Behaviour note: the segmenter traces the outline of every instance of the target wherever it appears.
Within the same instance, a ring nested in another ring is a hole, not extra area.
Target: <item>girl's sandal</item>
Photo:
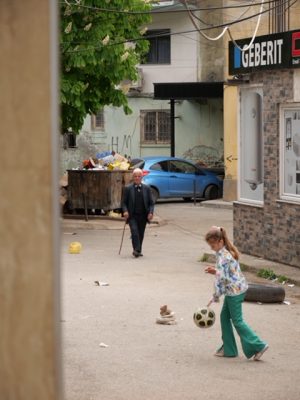
[[[269,347],[267,343],[264,348],[259,352],[255,354],[253,360],[256,361],[260,361],[261,358],[263,354],[267,351]]]
[[[217,350],[215,354],[213,354],[217,357],[224,357],[224,349],[222,348],[218,350]]]

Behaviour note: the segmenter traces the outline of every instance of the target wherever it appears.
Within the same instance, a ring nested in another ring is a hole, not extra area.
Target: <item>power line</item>
[[[234,40],[231,33],[228,25],[225,26],[223,30],[218,36],[214,37],[210,37],[200,30],[199,30],[192,13],[188,10],[187,0],[184,0],[184,4],[188,12],[189,17],[192,23],[202,36],[211,41],[216,41],[223,37],[227,31],[231,39],[238,48],[243,51],[247,51],[250,48],[254,41],[260,24],[262,14],[261,14],[263,10],[264,0],[262,0],[262,2],[260,8],[260,14],[259,14],[256,26],[251,40],[249,44],[242,50],[237,44]],[[241,16],[236,19],[236,21],[241,19],[242,16],[249,10],[251,6],[247,9],[241,15]]]
[[[194,11],[190,11],[188,8],[187,2],[184,0],[185,6],[189,14],[191,13],[193,17],[199,21],[201,23],[207,26],[211,26],[214,24],[210,24],[204,21],[196,15]],[[254,1],[256,0],[252,0],[251,5],[236,19],[239,19],[247,13],[250,9],[250,8],[254,6]],[[222,16],[226,16],[226,13],[224,12],[223,11]],[[230,16],[232,17],[235,16],[231,14]]]
[[[122,10],[99,7],[90,6],[84,5],[78,2],[76,3],[72,3],[66,0],[59,3],[62,4],[66,4],[69,6],[75,6],[79,8],[83,8],[101,12],[113,13],[117,14],[140,15],[150,14],[150,15],[154,14],[175,13],[186,13],[187,11],[186,9],[176,10],[165,10],[169,7],[172,8],[172,5],[168,6],[164,6],[164,10],[156,10],[153,7],[152,10],[146,11],[140,11]],[[242,3],[234,5],[223,6],[209,7],[205,7],[189,8],[189,10],[194,12],[197,11],[207,11],[220,10],[240,8],[245,8],[251,6],[260,6],[264,1],[259,1],[261,2],[246,4]],[[276,3],[278,0],[269,0],[263,3],[268,4]]]
[[[162,33],[154,35],[150,35],[142,37],[133,38],[113,43],[107,44],[106,47],[110,46],[114,46],[137,41],[153,39],[159,37],[179,35],[205,31],[218,28],[223,28],[227,26],[231,26],[236,24],[253,18],[257,16],[262,15],[269,12],[274,9],[278,8],[278,4],[273,7],[268,9],[237,20],[213,26],[178,32]],[[68,50],[64,53],[77,53],[91,51],[91,49],[79,49],[75,50]],[[288,5],[287,9],[291,8],[298,0],[294,0],[293,2]],[[93,50],[100,50],[105,46],[95,46]],[[285,0],[285,4],[289,4],[289,0]],[[62,42],[65,43],[73,43],[71,42]],[[258,3],[261,4],[263,3]]]
[[[250,42],[247,46],[243,46],[243,48],[238,45],[231,32],[229,28],[228,31],[228,33],[231,40],[238,49],[243,52],[248,50],[252,45],[255,39],[257,33],[261,15],[260,16],[258,20],[257,25],[254,32],[253,36]],[[285,9],[285,11],[292,7],[297,1],[298,0],[294,0],[294,2],[290,4],[290,0],[286,0],[284,3],[280,4],[280,8],[285,6],[288,5]],[[272,10],[271,9],[270,7],[268,11]]]

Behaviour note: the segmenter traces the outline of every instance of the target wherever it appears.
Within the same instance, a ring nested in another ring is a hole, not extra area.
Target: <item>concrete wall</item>
[[[294,70],[283,70],[282,71],[262,72],[255,73],[251,77],[251,84],[263,84],[263,124],[264,146],[264,202],[263,206],[246,205],[238,202],[234,204],[234,240],[239,249],[243,252],[299,267],[300,253],[300,204],[280,200],[280,181],[279,158],[280,154],[279,105],[290,102],[295,100],[293,87],[294,83]]]
[[[126,116],[121,108],[105,107],[104,111],[105,125],[104,132],[91,132],[91,118],[87,116],[82,132],[77,138],[78,147],[74,149],[61,149],[61,174],[67,169],[79,166],[83,159],[93,156],[99,151],[114,150],[123,154],[129,155],[133,158],[154,155],[170,155],[170,145],[141,144],[141,135],[140,110],[169,110],[170,106],[168,101],[161,101],[146,97],[129,98],[129,105],[134,113]],[[197,160],[201,159],[213,163],[223,158],[223,104],[222,99],[210,99],[201,103],[186,101],[179,102],[175,108],[175,115],[180,118],[175,119],[175,156],[183,156]]]
[[[256,27],[258,16],[253,18],[249,19],[233,25],[230,28],[232,35],[234,39],[252,38]],[[237,8],[227,9],[224,13],[224,22],[233,21],[242,18],[246,18],[251,16],[260,12],[260,5],[259,5],[248,8]],[[257,32],[257,36],[265,35],[269,33],[269,13],[264,13],[261,17],[260,24]],[[224,43],[224,76],[225,80],[229,77],[228,68],[228,44],[231,39],[227,33],[226,35],[226,39]],[[223,0],[224,5],[232,5],[232,0]]]
[[[194,32],[182,35],[175,35],[171,36],[171,64],[166,65],[162,64],[154,65],[141,65],[140,68],[142,69],[144,78],[143,93],[153,93],[154,91],[153,82],[193,82],[197,81],[198,45],[198,34]],[[153,21],[149,27],[149,29],[171,29],[171,33],[191,30],[193,29],[189,19],[185,13],[167,13],[166,15],[158,14],[153,16]]]
[[[199,81],[223,81],[224,67],[224,42],[228,38],[224,37],[216,41],[212,41],[198,34],[199,48],[199,62],[198,77]],[[223,23],[224,17],[222,10],[210,10],[209,7],[222,7],[223,3],[223,0],[214,0],[213,2],[210,0],[202,0],[197,2],[199,7],[208,9],[199,12],[200,18],[208,25],[218,25]],[[222,31],[222,29],[211,29],[202,33],[212,38],[217,37]],[[202,27],[206,25],[198,24]]]
[[[59,324],[58,305],[60,300],[58,290],[58,263],[59,245],[57,179],[56,169],[58,148],[55,144],[58,128],[57,108],[56,49],[58,42],[56,28],[57,20],[56,15],[58,4],[53,0],[46,1],[30,0],[23,2],[14,0],[0,2],[0,108],[1,112],[0,227],[0,275],[0,317],[0,400],[56,400],[60,399],[59,388],[60,371],[58,361],[59,334],[58,329]]]

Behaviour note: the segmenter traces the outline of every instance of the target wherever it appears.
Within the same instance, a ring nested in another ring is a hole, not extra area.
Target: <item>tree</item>
[[[150,14],[138,12],[151,11],[151,7],[146,0],[70,0],[61,3],[61,82],[61,124],[62,134],[70,130],[76,133],[80,131],[87,114],[95,114],[106,105],[123,106],[125,113],[130,113],[126,95],[119,85],[124,80],[137,80],[136,66],[149,47],[146,40],[127,41],[136,38],[141,39],[145,31],[145,26],[150,20]],[[116,12],[121,10],[130,11],[124,13]],[[112,11],[102,11],[107,8]]]

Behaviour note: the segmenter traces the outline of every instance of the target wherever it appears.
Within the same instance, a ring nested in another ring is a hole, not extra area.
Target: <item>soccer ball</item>
[[[193,316],[194,323],[199,327],[202,328],[206,328],[210,327],[214,324],[215,320],[215,313],[212,309],[204,307],[205,308],[200,308],[196,310]]]

